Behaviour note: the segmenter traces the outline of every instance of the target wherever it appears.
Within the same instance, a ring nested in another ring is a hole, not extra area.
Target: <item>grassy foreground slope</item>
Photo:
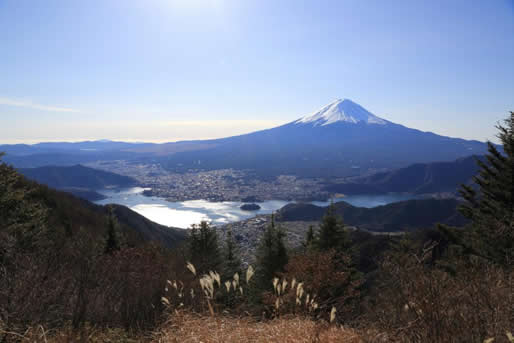
[[[226,316],[218,317],[209,317],[183,313],[168,324],[156,335],[158,342],[167,343],[177,342],[234,343],[244,342],[249,343],[266,343],[270,342],[293,343],[308,343],[312,342],[329,343],[359,343],[365,341],[353,330],[334,325],[330,326],[326,323],[292,316],[268,321],[257,321],[246,318],[235,318]]]
[[[107,330],[97,330],[87,337],[87,341],[95,343],[106,342],[117,342],[134,343],[138,342],[161,343],[192,342],[215,343],[267,343],[271,342],[290,343],[362,343],[366,341],[357,331],[350,329],[305,318],[293,317],[263,321],[258,321],[245,317],[241,318],[225,316],[213,317],[191,313],[181,312],[174,317],[173,321],[168,322],[160,329],[148,335],[138,336],[131,336],[122,330],[113,329]],[[28,331],[21,341],[32,342],[61,343],[70,342],[70,337],[75,337],[78,341],[81,336],[71,336],[68,331],[54,332],[47,332],[38,328],[34,328]]]

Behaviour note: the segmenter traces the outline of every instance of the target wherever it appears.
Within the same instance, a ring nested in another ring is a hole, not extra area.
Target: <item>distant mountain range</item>
[[[440,223],[457,226],[462,226],[467,222],[465,218],[460,215],[457,210],[459,202],[454,199],[419,199],[399,202],[373,208],[366,208],[356,207],[344,202],[338,202],[334,204],[335,208],[337,214],[341,215],[346,225],[355,226],[369,231],[382,232],[415,231],[413,230],[430,228],[437,223]],[[280,209],[276,215],[277,221],[320,221],[326,212],[328,207],[321,207],[305,203],[300,203],[296,204],[289,204]]]
[[[76,152],[81,152],[85,153],[90,152],[95,152],[118,151],[129,150],[135,146],[140,147],[150,146],[154,144],[144,143],[133,143],[117,142],[109,140],[100,140],[96,141],[70,142],[44,142],[31,145],[25,144],[1,145],[0,148],[9,153],[15,155],[51,154],[53,153]]]
[[[328,184],[325,189],[331,193],[354,194],[377,194],[393,192],[404,192],[417,194],[438,193],[448,192],[451,193],[456,193],[462,184],[468,184],[472,183],[472,179],[479,171],[476,160],[485,160],[485,156],[470,156],[450,162],[421,163],[387,172],[378,173],[368,176],[353,178],[345,184]]]
[[[50,187],[68,192],[90,201],[100,200],[105,197],[95,191],[110,187],[120,188],[133,186],[137,184],[136,180],[129,177],[116,174],[79,165],[74,166],[49,166],[34,168],[22,168],[17,170],[26,177],[39,183],[44,184]]]
[[[453,160],[474,154],[479,155],[486,153],[486,143],[446,137],[405,127],[376,116],[350,100],[346,99],[333,102],[315,113],[278,127],[243,135],[220,139],[159,144],[137,143],[128,143],[105,141],[74,143],[45,143],[34,145],[2,145],[0,150],[8,153],[4,160],[18,167],[37,166],[52,164],[67,165],[94,161],[119,159],[157,163],[172,171],[207,170],[230,168],[255,170],[259,175],[293,174],[308,177],[361,175],[375,170],[401,168],[411,164]]]

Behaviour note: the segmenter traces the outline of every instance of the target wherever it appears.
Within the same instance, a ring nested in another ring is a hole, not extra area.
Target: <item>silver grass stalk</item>
[[[187,269],[189,269],[190,270],[192,274],[196,276],[196,270],[194,266],[191,262],[187,262]]]

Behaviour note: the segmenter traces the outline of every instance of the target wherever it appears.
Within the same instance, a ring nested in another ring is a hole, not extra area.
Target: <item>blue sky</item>
[[[0,0],[0,143],[95,139],[105,138],[144,141],[165,141],[219,137],[266,128],[290,121],[309,113],[338,98],[349,98],[381,117],[407,126],[451,136],[483,140],[495,138],[494,124],[514,109],[514,0],[469,1],[447,0],[416,1],[236,0]]]

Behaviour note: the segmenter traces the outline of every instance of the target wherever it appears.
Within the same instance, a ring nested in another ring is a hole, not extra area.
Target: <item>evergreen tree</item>
[[[190,235],[188,241],[189,256],[199,275],[213,271],[221,271],[222,260],[218,242],[218,236],[214,228],[211,228],[209,224],[205,221],[202,221],[199,226],[194,225],[190,231]]]
[[[474,181],[478,189],[466,185],[462,185],[460,193],[466,202],[460,209],[461,213],[472,221],[472,228],[469,234],[468,248],[482,256],[501,263],[512,263],[514,255],[514,131],[514,112],[510,112],[510,116],[505,121],[505,127],[499,124],[495,127],[499,130],[498,138],[503,146],[503,154],[492,143],[488,142],[487,163],[477,160],[480,170]]]
[[[274,274],[276,270],[275,263],[275,234],[276,236],[274,225],[270,225],[263,234],[261,239],[257,251],[257,280],[260,285],[264,285],[272,279]]]
[[[314,229],[312,225],[310,225],[308,231],[307,231],[305,240],[302,244],[306,251],[311,250],[315,244],[315,238]]]
[[[223,253],[223,271],[221,275],[222,280],[232,280],[236,272],[243,281],[244,277],[242,270],[242,263],[240,258],[239,247],[233,236],[232,230],[230,228],[226,233],[224,250]],[[218,292],[217,296],[217,300],[224,303],[227,308],[232,308],[238,304],[238,299],[240,295],[238,291],[232,291],[230,292]]]
[[[2,242],[17,248],[27,249],[27,251],[46,245],[49,237],[49,230],[47,226],[47,218],[49,210],[46,204],[42,201],[36,201],[39,190],[36,188],[12,167],[2,162],[0,165],[0,234],[12,235],[12,240],[8,239],[4,237]],[[0,253],[4,252],[0,243]],[[2,157],[5,153],[0,153],[0,162]]]
[[[226,239],[224,257],[224,270],[223,279],[228,279],[232,278],[235,273],[241,274],[241,261],[239,253],[239,249],[237,244],[233,237],[232,231],[233,230],[229,229],[226,235]]]
[[[271,288],[273,277],[279,272],[283,272],[284,268],[288,261],[288,253],[284,243],[285,233],[283,229],[275,227],[274,215],[271,216],[271,224],[264,233],[260,241],[257,251],[257,284],[260,289],[267,289]]]
[[[347,234],[344,228],[344,224],[342,218],[335,213],[335,207],[333,203],[332,203],[327,210],[320,224],[320,227],[316,241],[317,246],[320,250],[325,251],[331,249],[335,249],[336,251],[340,251],[347,248],[349,244]]]
[[[117,227],[117,221],[113,212],[112,206],[109,210],[107,233],[104,252],[107,254],[112,254],[116,251],[119,251],[121,248],[120,236]]]
[[[279,226],[276,230],[276,261],[277,271],[282,271],[284,270],[284,266],[287,264],[289,259],[287,249],[285,245],[285,242],[286,234],[283,228]]]

